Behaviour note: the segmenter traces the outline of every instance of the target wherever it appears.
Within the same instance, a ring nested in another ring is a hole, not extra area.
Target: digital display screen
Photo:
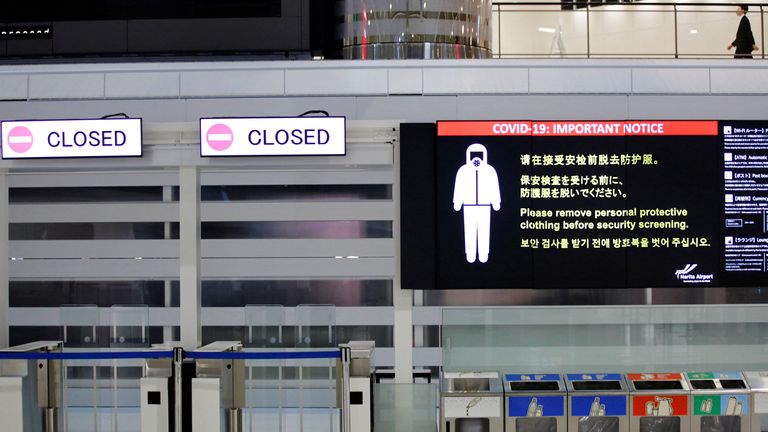
[[[200,118],[200,148],[201,156],[208,157],[256,156],[326,156],[346,154],[346,117],[273,117],[271,118]]]
[[[434,222],[434,289],[507,288],[623,288],[695,286],[758,286],[765,283],[768,257],[768,122],[650,121],[537,122],[533,121],[438,121],[434,157]],[[403,206],[409,206],[408,185],[404,184]]]
[[[141,157],[143,153],[142,119],[124,118],[126,119],[95,119],[0,121],[0,155],[3,160],[14,159],[84,158],[105,157]]]

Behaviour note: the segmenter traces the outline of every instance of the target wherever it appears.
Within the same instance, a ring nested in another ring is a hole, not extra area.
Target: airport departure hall
[[[768,432],[768,62],[765,57],[768,4],[688,0],[142,0],[0,1],[0,432]]]

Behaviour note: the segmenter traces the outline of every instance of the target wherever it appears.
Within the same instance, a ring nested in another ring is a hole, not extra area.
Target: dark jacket
[[[750,22],[746,15],[743,15],[740,22],[735,39],[732,44],[736,49],[736,55],[750,55],[752,51],[752,48],[755,43],[754,37],[751,28]]]

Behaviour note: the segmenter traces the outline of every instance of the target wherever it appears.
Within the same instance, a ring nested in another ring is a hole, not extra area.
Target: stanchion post
[[[58,407],[60,407],[62,387],[61,377],[62,371],[62,360],[54,359],[41,359],[37,361],[37,387],[38,405],[43,411],[43,426],[45,432],[58,432]],[[47,347],[40,351],[52,353],[61,352],[61,342]]]
[[[229,432],[241,432],[242,420],[242,410],[239,408],[230,408],[229,411],[229,428],[230,426]]]
[[[182,432],[182,372],[182,365],[184,357],[184,350],[180,347],[173,348],[173,368],[174,390],[174,432]]]
[[[351,349],[349,345],[343,344],[340,347],[340,360],[342,376],[341,383],[342,387],[341,392],[341,417],[342,421],[341,428],[341,432],[351,432],[350,403],[350,369]]]

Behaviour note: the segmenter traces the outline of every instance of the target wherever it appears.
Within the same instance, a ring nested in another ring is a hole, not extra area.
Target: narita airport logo
[[[676,270],[675,274],[676,278],[684,283],[695,283],[693,284],[711,283],[714,279],[714,274],[708,274],[692,273],[698,266],[698,264],[687,264],[683,269]]]

